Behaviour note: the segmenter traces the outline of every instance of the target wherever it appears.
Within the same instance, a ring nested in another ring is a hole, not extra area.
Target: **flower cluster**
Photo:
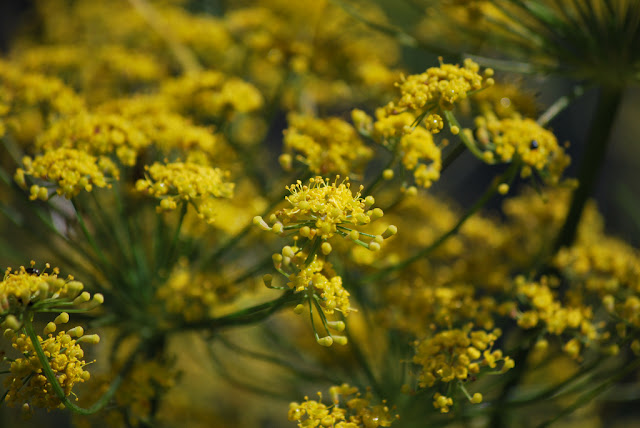
[[[486,150],[482,156],[490,163],[495,161],[510,162],[516,157],[522,161],[528,168],[522,170],[522,176],[531,175],[531,169],[535,169],[540,174],[552,183],[557,183],[565,168],[569,165],[570,159],[558,143],[555,136],[531,119],[511,118],[499,119],[489,116],[476,118],[478,142]]]
[[[354,128],[348,123],[338,118],[319,119],[299,114],[290,114],[288,118],[289,128],[284,131],[284,144],[285,154],[281,156],[280,161],[285,166],[290,167],[292,159],[292,152],[301,153],[295,158],[307,165],[310,171],[316,174],[326,175],[330,173],[345,174],[360,174],[364,165],[373,155],[373,150],[364,145]]]
[[[303,260],[294,260],[301,257],[299,252],[297,255],[291,247],[285,247],[282,253],[293,253],[293,264],[303,266],[299,271],[291,273],[288,278],[289,279],[288,286],[298,292],[305,292],[312,296],[317,296],[320,306],[324,309],[324,313],[333,314],[334,310],[339,311],[346,316],[352,309],[349,302],[349,293],[342,287],[342,278],[337,276],[330,263],[325,261],[316,255],[312,261],[305,266]],[[283,261],[276,266],[281,269],[292,262],[291,257],[283,256]]]
[[[463,67],[451,64],[442,64],[438,67],[433,67],[420,74],[404,77],[397,85],[401,92],[401,97],[396,101],[389,104],[386,108],[391,112],[398,112],[408,110],[426,110],[437,107],[446,110],[451,110],[457,102],[466,99],[469,92],[476,91],[493,84],[493,70],[487,68],[481,76],[479,65],[470,59],[465,59]]]
[[[339,386],[332,386],[329,391],[333,404],[328,406],[322,402],[322,393],[318,391],[319,401],[311,400],[306,396],[303,403],[292,402],[289,407],[288,420],[298,422],[299,428],[320,426],[339,428],[366,428],[387,427],[391,425],[397,417],[392,415],[386,403],[372,405],[372,396],[368,391],[363,397],[358,389],[347,384],[343,384]]]
[[[40,150],[47,152],[59,148],[75,149],[91,155],[99,156],[116,155],[117,160],[124,166],[135,166],[137,154],[151,143],[144,134],[128,120],[118,115],[113,114],[107,115],[97,115],[85,113],[76,115],[66,120],[57,121],[37,138],[36,144]]]
[[[177,111],[190,112],[198,117],[211,118],[217,118],[234,113],[247,113],[260,109],[264,102],[261,93],[252,85],[240,79],[232,77],[229,78],[222,73],[213,71],[189,74],[164,83],[160,93],[170,98]]]
[[[539,283],[526,281],[524,277],[517,277],[515,281],[517,293],[521,295],[526,302],[530,304],[531,308],[518,314],[518,325],[526,330],[535,327],[542,322],[548,334],[561,335],[567,330],[571,329],[577,331],[585,342],[591,342],[598,338],[598,333],[596,327],[591,319],[593,316],[591,308],[576,306],[565,307],[555,299],[550,288],[550,280],[552,284],[554,279],[542,278]],[[575,337],[565,344],[565,351],[574,358],[578,358],[580,351],[579,341]]]
[[[15,334],[11,330],[8,334],[12,342],[12,346],[23,356],[12,361],[9,368],[10,374],[3,383],[8,390],[5,400],[12,407],[18,405],[25,407],[29,411],[31,406],[49,409],[56,409],[64,406],[60,400],[53,392],[53,388],[46,377],[42,372],[42,366],[30,338],[23,334]],[[84,353],[78,342],[97,343],[100,338],[96,335],[83,336],[83,328],[77,327],[66,332],[62,331],[55,335],[51,334],[55,331],[55,324],[51,322],[44,331],[49,333],[47,339],[38,338],[41,346],[58,381],[66,396],[70,395],[75,384],[87,381],[91,375],[84,368],[87,364],[83,359]]]
[[[504,372],[513,367],[513,360],[503,355],[501,350],[492,350],[493,345],[502,332],[497,329],[490,332],[479,330],[472,331],[470,328],[460,329],[445,330],[435,334],[431,337],[416,342],[416,354],[413,358],[413,362],[422,366],[422,370],[418,378],[420,387],[431,387],[438,381],[447,383],[456,380],[465,380],[471,375],[478,374],[484,365],[495,370],[498,362],[503,361],[501,370]]]
[[[185,321],[190,322],[201,320],[210,317],[217,316],[216,312],[240,293],[240,288],[230,283],[221,276],[217,275],[195,274],[191,271],[186,263],[182,263],[170,275],[166,282],[158,288],[155,296],[164,306],[169,314],[179,314]]]
[[[69,199],[76,196],[82,191],[90,192],[95,187],[102,188],[110,186],[109,179],[119,179],[119,171],[113,162],[107,157],[96,157],[80,150],[68,148],[60,148],[50,150],[34,159],[27,156],[23,159],[23,168],[17,168],[14,179],[23,188],[27,187],[26,177],[31,177],[41,181],[45,184],[34,184],[29,188],[31,200],[37,199],[46,200],[50,197],[49,188],[53,187],[56,193]]]
[[[70,276],[65,279],[58,277],[59,269],[54,267],[50,272],[48,263],[42,272],[35,268],[33,262],[30,268],[22,266],[16,271],[10,268],[6,269],[3,279],[0,283],[0,319],[13,325],[6,325],[15,330],[21,328],[16,318],[20,319],[27,310],[43,310],[50,311],[55,307],[73,304],[76,309],[90,310],[100,305],[105,300],[100,292],[93,295],[83,290],[84,285]]]
[[[146,168],[147,178],[136,181],[136,190],[161,200],[157,210],[175,210],[180,202],[188,202],[194,205],[200,217],[212,223],[215,218],[215,198],[231,198],[233,194],[234,184],[227,181],[229,173],[219,169],[188,162],[175,162],[165,164],[156,163]]]
[[[370,209],[376,200],[371,196],[361,199],[360,192],[363,188],[354,195],[351,190],[348,178],[338,184],[339,176],[332,184],[328,180],[318,176],[309,180],[308,184],[304,184],[300,181],[286,188],[292,193],[286,199],[292,207],[277,211],[270,219],[273,223],[271,227],[260,217],[256,217],[253,221],[265,230],[271,230],[277,233],[294,230],[298,239],[312,240],[317,237],[325,242],[335,235],[350,239],[359,244],[368,248],[373,251],[377,251],[385,238],[395,234],[396,230],[393,226],[384,234],[375,236],[359,232],[356,227],[366,225],[383,216],[383,211],[379,208]],[[323,245],[323,253],[328,254],[331,250],[331,246]]]

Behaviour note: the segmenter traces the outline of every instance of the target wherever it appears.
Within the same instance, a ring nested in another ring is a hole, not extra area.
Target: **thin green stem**
[[[43,350],[38,337],[34,329],[32,319],[33,313],[29,316],[25,317],[25,329],[27,334],[31,340],[35,351],[42,366],[42,370],[52,387],[53,391],[67,409],[68,408],[77,414],[88,415],[95,413],[103,408],[114,395],[127,374],[130,370],[136,357],[143,347],[143,341],[133,353],[129,357],[118,374],[112,382],[109,388],[93,405],[88,408],[83,408],[78,406],[67,398],[64,391],[58,381],[56,375],[50,365],[48,359]]]
[[[635,361],[618,371],[616,375],[610,378],[591,390],[583,394],[572,404],[564,408],[556,415],[552,418],[538,425],[538,428],[545,428],[562,418],[570,414],[589,403],[592,400],[604,392],[614,384],[632,373],[640,367],[640,359],[636,359]]]
[[[594,117],[585,149],[584,156],[580,164],[577,178],[579,182],[578,188],[574,191],[568,214],[554,244],[553,253],[557,252],[560,248],[571,245],[575,239],[579,222],[588,199],[592,194],[596,184],[600,169],[605,158],[607,147],[618,109],[621,103],[623,93],[621,88],[605,88],[601,89]]]
[[[459,129],[459,134],[457,135],[471,153],[480,160],[486,164],[486,159],[484,158],[483,153],[476,145],[474,142],[469,139],[467,135],[463,130],[452,111],[446,110],[444,112],[446,118],[449,123],[450,127],[455,126]]]
[[[304,297],[302,294],[295,294],[293,290],[287,290],[278,298],[271,301],[248,308],[243,309],[228,315],[216,318],[212,318],[184,324],[171,329],[167,332],[176,332],[188,330],[200,330],[207,329],[211,330],[230,326],[245,325],[261,321],[267,318],[282,307],[288,304],[300,302]]]
[[[563,96],[558,99],[537,119],[537,123],[541,126],[546,126],[561,112],[566,108],[576,99],[583,95],[586,89],[581,85],[576,85],[573,89],[571,93]]]
[[[178,241],[184,220],[186,216],[188,206],[188,202],[182,201],[180,209],[179,218],[170,244],[164,257],[163,263],[159,267],[165,266],[170,263],[174,253],[177,247]]]

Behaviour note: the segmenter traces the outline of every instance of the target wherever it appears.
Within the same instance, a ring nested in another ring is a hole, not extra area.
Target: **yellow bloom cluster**
[[[554,135],[540,126],[533,119],[508,118],[499,120],[491,116],[476,118],[478,140],[488,148],[484,155],[487,160],[491,161],[495,159],[502,162],[510,162],[516,156],[523,161],[525,165],[536,170],[553,183],[557,183],[562,173],[569,163],[570,159],[559,145]],[[531,173],[531,169],[523,169],[523,176]]]
[[[319,401],[311,400],[306,396],[303,403],[291,402],[289,408],[288,417],[289,421],[296,421],[301,428],[320,426],[338,428],[366,428],[387,427],[391,425],[398,416],[391,416],[390,409],[383,403],[372,406],[372,398],[370,392],[362,396],[358,389],[347,384],[343,384],[339,386],[332,386],[329,390],[333,404],[328,406],[322,402],[322,393],[318,391]]]
[[[168,98],[156,95],[141,95],[135,97],[115,100],[102,105],[97,109],[101,113],[113,114],[118,113],[136,126],[156,148],[169,157],[178,156],[186,153],[187,159],[194,158],[198,153],[213,161],[225,145],[224,138],[219,134],[215,134],[213,128],[195,125],[188,119],[170,110]]]
[[[264,229],[271,230],[277,233],[281,233],[286,230],[297,230],[297,237],[311,239],[318,237],[325,241],[337,234],[343,237],[347,237],[372,250],[378,250],[386,235],[370,236],[370,240],[367,244],[360,240],[362,234],[350,227],[365,225],[384,216],[380,208],[370,209],[375,202],[374,198],[370,196],[363,199],[359,196],[362,188],[354,195],[351,190],[348,178],[338,184],[339,175],[332,184],[326,179],[318,176],[309,180],[308,184],[304,184],[300,181],[286,188],[292,193],[286,199],[292,207],[277,211],[272,217],[273,226],[268,226],[261,217],[253,220]]]
[[[349,299],[350,294],[342,287],[342,278],[336,274],[331,264],[316,255],[313,261],[305,266],[301,267],[299,271],[293,273],[288,277],[289,282],[286,284],[297,292],[305,292],[312,296],[317,296],[320,306],[324,309],[324,313],[333,314],[335,309],[346,316],[351,310]],[[285,247],[284,253],[289,251],[285,249],[292,247]],[[288,262],[282,262],[286,265]]]
[[[466,99],[469,92],[478,90],[493,85],[493,70],[487,68],[481,76],[479,65],[470,59],[465,59],[463,67],[451,64],[442,64],[438,67],[429,68],[423,73],[402,78],[397,85],[401,92],[401,96],[398,100],[387,105],[387,110],[392,113],[408,110],[425,110],[438,107],[444,110],[451,110],[457,102]]]
[[[174,105],[175,110],[191,114],[196,117],[207,119],[223,118],[235,112],[246,113],[260,109],[264,102],[261,93],[253,85],[235,77],[227,77],[223,73],[215,71],[205,71],[200,73],[191,73],[175,79],[164,82],[161,89],[161,94],[168,97]]]
[[[101,155],[105,156],[115,154],[122,165],[131,166],[135,165],[137,154],[151,143],[144,134],[128,120],[118,115],[108,115],[78,114],[66,120],[57,121],[42,134],[38,138],[36,143],[39,149],[47,151],[59,148],[66,148],[79,150],[91,155]]]
[[[441,117],[437,114],[430,114],[420,126],[416,124],[417,116],[412,112],[404,112],[396,114],[389,114],[385,108],[380,108],[375,111],[376,121],[361,110],[352,110],[352,119],[360,132],[371,137],[375,141],[397,154],[406,170],[413,171],[416,184],[422,187],[427,188],[440,177],[441,163],[441,150],[434,141],[433,134],[440,132],[444,125]]]
[[[56,78],[34,73],[28,73],[20,68],[0,60],[0,103],[0,123],[4,122],[4,128],[9,129],[20,143],[30,143],[33,139],[43,128],[46,123],[63,116],[77,113],[84,110],[84,101],[69,88]]]
[[[441,150],[434,144],[432,133],[421,127],[414,129],[411,133],[404,135],[400,140],[400,150],[402,157],[402,162],[406,169],[414,171],[414,177],[417,185],[426,188],[430,187],[432,183],[440,178],[441,162]]]
[[[83,190],[89,192],[93,190],[94,186],[100,188],[109,187],[108,178],[119,179],[119,171],[113,162],[108,157],[101,157],[97,158],[83,151],[69,148],[52,149],[33,159],[27,156],[23,160],[24,168],[17,168],[14,178],[20,186],[26,187],[26,177],[28,176],[48,182],[53,184],[57,194],[69,199],[76,196]],[[36,199],[47,200],[50,195],[48,189],[49,185],[42,185],[35,184],[30,187],[30,199]]]
[[[222,277],[217,275],[195,274],[186,264],[182,264],[174,270],[164,284],[157,289],[156,297],[170,314],[179,314],[185,321],[190,322],[216,316],[216,312],[227,303],[240,293],[240,289],[227,281]]]
[[[219,169],[188,162],[174,162],[166,164],[155,163],[149,167],[145,167],[147,178],[138,180],[136,184],[136,190],[160,199],[160,204],[156,209],[160,210],[173,210],[177,208],[179,202],[191,202],[198,212],[200,217],[211,223],[215,218],[215,198],[229,198],[233,197],[234,184],[227,181],[229,173]]]
[[[332,118],[320,119],[305,115],[292,113],[288,115],[289,128],[284,131],[284,149],[285,153],[280,159],[284,166],[290,166],[293,152],[302,153],[295,158],[308,165],[311,172],[322,175],[331,174],[361,174],[365,164],[373,155],[373,151],[365,145],[353,127],[349,123],[338,118]]]
[[[533,94],[523,89],[518,85],[506,83],[496,83],[491,87],[473,94],[470,98],[477,105],[480,112],[484,115],[494,114],[499,119],[524,117],[529,118],[535,117],[538,111],[535,98]]]
[[[421,370],[418,376],[418,382],[421,387],[432,387],[437,381],[446,383],[456,380],[462,381],[480,372],[481,368],[485,366],[491,369],[496,369],[498,363],[502,361],[502,367],[498,371],[503,373],[515,366],[513,360],[503,354],[501,350],[492,350],[493,345],[502,332],[497,329],[490,332],[479,330],[472,331],[469,325],[466,329],[454,329],[441,331],[428,338],[416,342],[416,353],[413,358],[413,362],[422,366]],[[441,411],[445,412],[443,407]]]
[[[30,338],[23,334],[17,335],[10,331],[12,346],[23,356],[14,360],[10,364],[10,375],[4,380],[4,385],[8,390],[5,400],[9,406],[23,405],[27,403],[37,407],[49,409],[64,408],[59,398],[54,393],[51,385],[42,371],[42,367]],[[38,335],[38,339],[58,382],[67,396],[71,394],[74,385],[89,379],[90,375],[84,368],[87,363],[83,360],[84,352],[78,343],[83,340],[92,343],[97,343],[98,339],[97,335],[83,336],[83,331],[80,326],[66,332],[62,331],[55,335],[49,333],[48,338],[43,339]],[[55,325],[51,328],[55,331]]]
[[[515,279],[516,292],[521,295],[523,300],[530,305],[531,309],[518,314],[518,325],[526,330],[532,328],[543,322],[545,329],[549,334],[560,335],[570,329],[576,331],[582,338],[583,342],[590,343],[597,339],[599,335],[593,321],[592,309],[588,307],[571,305],[564,307],[559,301],[555,299],[550,287],[553,283],[554,278],[543,277],[539,282],[531,282],[520,276]],[[565,349],[573,358],[578,358],[580,349],[576,338],[573,338]]]
[[[41,272],[33,267],[26,268],[22,265],[18,271],[7,268],[0,286],[0,304],[1,316],[11,313],[18,313],[38,302],[55,300],[73,302],[79,305],[94,307],[102,303],[104,299],[101,294],[94,294],[93,299],[88,292],[83,292],[84,285],[70,276],[65,279],[58,277],[59,271],[57,267],[48,272],[49,266],[47,263],[46,269]]]

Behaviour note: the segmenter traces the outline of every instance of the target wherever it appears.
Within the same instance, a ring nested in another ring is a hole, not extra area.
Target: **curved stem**
[[[578,225],[588,198],[592,195],[605,155],[610,135],[622,97],[622,88],[605,88],[601,89],[594,117],[585,149],[584,157],[579,165],[578,178],[579,183],[578,188],[574,191],[568,214],[554,244],[553,253],[557,252],[560,248],[571,245],[575,239]]]
[[[459,123],[452,112],[453,111],[445,110],[444,114],[446,118],[449,123],[450,127],[455,126],[459,129],[459,134],[457,135],[467,148],[473,155],[484,163],[487,163],[486,159],[484,158],[483,153],[474,143],[474,142],[469,139],[467,135],[463,130]]]
[[[42,366],[42,370],[52,387],[53,391],[67,409],[68,408],[77,414],[88,415],[95,413],[104,407],[113,396],[130,370],[136,357],[146,342],[141,342],[137,349],[131,354],[116,377],[112,382],[109,388],[93,405],[88,408],[83,408],[78,406],[67,398],[53,371],[45,354],[33,326],[32,319],[33,313],[29,316],[25,317],[25,329],[32,343],[34,349]]]

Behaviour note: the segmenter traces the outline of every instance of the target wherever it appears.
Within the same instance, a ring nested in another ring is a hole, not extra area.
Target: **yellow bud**
[[[81,326],[77,326],[67,331],[67,333],[68,335],[78,337],[78,338],[83,336],[84,332],[84,330]]]
[[[382,235],[383,239],[386,239],[396,234],[397,234],[397,228],[395,225],[392,225],[388,226],[384,233]]]
[[[77,342],[82,342],[91,344],[95,344],[99,343],[100,339],[99,335],[97,334],[93,334],[89,335],[83,336],[78,339],[77,338]]]
[[[75,306],[76,305],[84,303],[90,300],[92,298],[91,297],[90,293],[85,291],[86,292],[82,292],[78,297],[76,297],[73,302]]]
[[[272,227],[272,231],[275,233],[280,234],[284,231],[284,227],[282,223],[280,222],[276,222]]]
[[[333,338],[330,336],[324,336],[326,337],[318,338],[316,342],[322,346],[329,347],[333,344]]]
[[[389,180],[393,179],[394,175],[394,171],[391,169],[385,169],[382,174],[384,180]]]
[[[349,234],[349,238],[355,241],[359,239],[359,232],[355,230],[352,230]]]
[[[328,321],[328,323],[327,323],[329,328],[336,331],[341,332],[345,329],[346,326],[344,322],[342,321]]]
[[[374,241],[373,241],[368,244],[368,249],[375,252],[380,250],[380,244]]]
[[[289,154],[283,154],[279,156],[278,160],[281,166],[285,171],[289,171],[291,169],[292,165],[292,156]]]
[[[460,130],[460,128],[459,127],[454,125],[453,127],[452,125],[450,129],[452,134],[455,135],[459,134]]]
[[[285,257],[292,258],[295,256],[295,252],[294,251],[290,246],[284,246],[282,250],[282,255]]]
[[[48,192],[47,188],[43,187],[41,187],[38,192],[37,197],[39,199],[44,201],[48,200]]]
[[[308,226],[304,226],[300,228],[299,232],[300,236],[305,237],[309,237],[311,232],[311,230]]]
[[[256,225],[265,231],[271,231],[271,229],[261,216],[255,216],[253,219],[253,224]]]
[[[370,195],[366,197],[364,201],[365,202],[365,206],[367,209],[372,206],[375,202],[375,198],[372,196]]]
[[[331,243],[325,242],[321,244],[321,250],[324,255],[327,255],[331,253],[332,249]]]
[[[8,314],[10,315],[7,315],[3,323],[4,326],[9,329],[16,331],[20,329],[22,325],[20,321],[12,314]]]
[[[373,218],[376,219],[380,218],[384,215],[383,210],[379,208],[375,208],[371,213],[371,217],[375,217]]]
[[[71,298],[75,298],[81,292],[84,287],[82,283],[78,281],[71,281],[67,283],[68,297]]]
[[[293,309],[294,313],[299,315],[303,313],[305,308],[306,307],[302,304],[299,304]]]
[[[336,335],[332,336],[335,343],[336,343],[343,346],[347,344],[348,342],[348,338],[345,336],[339,336]]]
[[[472,396],[471,401],[471,403],[478,404],[482,402],[483,398],[482,394],[480,393],[476,393]]]
[[[69,314],[65,312],[63,312],[57,316],[54,321],[56,325],[57,324],[64,324],[68,322],[69,320]]]
[[[45,336],[46,336],[56,331],[56,324],[53,322],[49,322],[45,327],[43,331]]]
[[[505,195],[508,193],[509,189],[509,185],[506,183],[501,183],[498,187],[498,191],[501,195]]]

